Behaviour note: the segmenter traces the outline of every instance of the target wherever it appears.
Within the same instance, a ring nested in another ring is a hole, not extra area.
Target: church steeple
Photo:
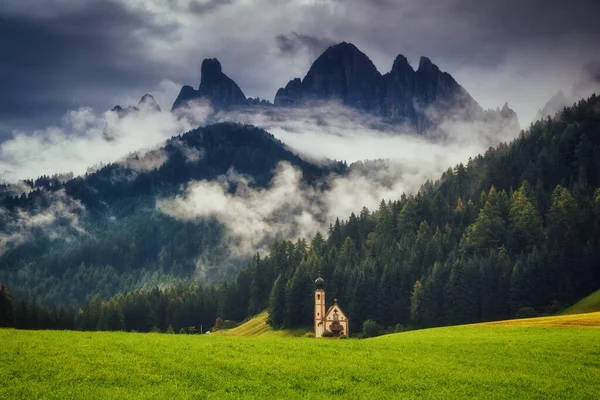
[[[324,289],[325,282],[324,282],[323,278],[320,277],[320,273],[319,276],[315,281],[316,290],[317,289]]]
[[[325,282],[319,273],[319,277],[315,280],[315,284],[314,307],[314,327],[315,337],[320,337],[324,331],[325,327],[324,321],[325,317],[325,289],[324,291]]]

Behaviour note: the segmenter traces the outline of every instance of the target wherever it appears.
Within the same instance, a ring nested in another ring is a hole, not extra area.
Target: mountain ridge
[[[406,57],[400,54],[395,59],[390,71],[384,74],[380,73],[368,56],[351,43],[343,42],[328,47],[313,63],[304,78],[295,78],[277,90],[272,104],[262,101],[260,105],[279,107],[302,107],[320,102],[337,101],[346,106],[380,117],[387,123],[405,125],[420,134],[433,130],[447,120],[470,121],[484,121],[493,110],[485,111],[459,83],[448,72],[443,72],[427,57],[421,57],[416,71],[411,67]],[[172,107],[173,112],[192,101],[207,101],[217,108],[245,106],[250,107],[258,103],[256,99],[246,98],[239,86],[222,71],[220,63],[215,59],[204,59],[201,69],[201,83],[197,90],[189,86],[183,86]],[[497,118],[510,118],[518,128],[518,121],[514,112],[504,115],[498,114]]]

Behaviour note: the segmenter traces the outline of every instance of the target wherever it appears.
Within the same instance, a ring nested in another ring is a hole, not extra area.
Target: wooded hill
[[[165,145],[144,155],[132,155],[122,162],[107,165],[95,172],[63,182],[57,177],[44,177],[27,182],[34,190],[19,196],[9,195],[7,187],[0,191],[0,244],[3,237],[28,236],[27,240],[4,243],[0,252],[0,283],[8,286],[16,297],[36,300],[45,305],[79,306],[96,293],[107,298],[117,293],[193,277],[196,269],[195,260],[202,255],[214,268],[205,273],[205,283],[220,282],[227,277],[232,278],[248,261],[250,257],[234,260],[230,259],[222,242],[224,226],[212,217],[191,222],[174,219],[157,209],[155,200],[179,194],[187,182],[205,180],[212,181],[228,173],[230,169],[251,179],[250,187],[265,187],[271,182],[278,164],[284,161],[301,171],[306,184],[315,185],[332,172],[345,173],[347,166],[340,162],[321,167],[305,161],[287,149],[283,143],[264,130],[248,125],[222,123],[196,129],[168,140]],[[56,216],[56,223],[24,232],[19,230],[27,221],[47,215]],[[154,159],[163,160],[154,168]]]
[[[351,320],[351,333],[361,329],[364,320],[373,319],[386,328],[401,325],[424,327],[511,318],[518,314],[553,313],[596,290],[600,282],[600,97],[593,96],[563,111],[553,118],[537,122],[510,144],[503,144],[467,162],[447,170],[437,182],[426,182],[417,195],[408,195],[390,202],[382,202],[376,211],[363,210],[333,224],[325,237],[319,233],[309,241],[274,243],[267,258],[256,257],[234,280],[216,287],[204,288],[194,283],[181,284],[165,289],[141,290],[119,295],[108,300],[94,299],[78,312],[76,327],[82,329],[105,329],[150,330],[153,326],[164,331],[170,326],[176,330],[186,325],[209,326],[217,316],[238,321],[268,308],[270,324],[277,327],[311,326],[313,282],[320,270],[325,281],[328,301],[337,298]],[[109,313],[116,316],[114,326],[106,323]]]
[[[274,246],[269,257],[263,260],[256,259],[250,267],[239,275],[235,286],[231,286],[221,315],[239,318],[240,301],[250,292],[247,310],[251,314],[268,303],[271,323],[275,326],[291,327],[311,324],[313,280],[320,271],[326,282],[329,302],[337,297],[351,319],[353,331],[360,330],[364,320],[373,319],[385,327],[397,324],[424,327],[511,318],[521,311],[526,314],[555,312],[600,287],[600,106],[600,97],[594,95],[550,119],[539,121],[510,144],[500,146],[446,172],[438,182],[427,182],[418,194],[380,205],[374,213],[366,210],[332,226],[325,241],[319,234],[309,243],[280,243]],[[299,248],[306,253],[299,264],[293,258]]]

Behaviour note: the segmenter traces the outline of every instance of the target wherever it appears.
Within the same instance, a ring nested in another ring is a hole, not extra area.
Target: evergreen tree
[[[4,287],[0,285],[0,327],[11,327],[15,326],[15,311],[13,301],[9,291]]]
[[[286,298],[285,285],[282,275],[279,275],[275,281],[271,290],[269,302],[268,323],[272,326],[276,328],[282,327],[284,325],[286,314],[285,302]]]

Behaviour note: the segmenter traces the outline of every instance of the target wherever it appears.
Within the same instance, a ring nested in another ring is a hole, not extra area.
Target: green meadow
[[[38,331],[0,330],[0,399],[84,399],[175,398],[180,399],[227,398],[288,399],[323,398],[356,399],[411,398],[445,399],[452,398],[539,398],[591,399],[600,397],[600,329],[591,327],[558,327],[458,326],[400,333],[367,340],[316,339],[297,337],[232,337],[212,335],[180,335],[101,332]]]

